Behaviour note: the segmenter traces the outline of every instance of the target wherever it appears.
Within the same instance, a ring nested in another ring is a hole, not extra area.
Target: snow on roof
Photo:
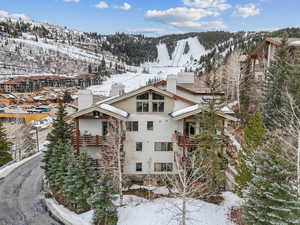
[[[292,41],[294,42],[290,42],[289,45],[292,46],[300,46],[300,41]]]
[[[227,106],[224,106],[223,109],[222,107],[220,111],[224,113],[231,114],[235,113]]]
[[[197,105],[190,106],[176,111],[171,113],[171,116],[174,117],[180,116],[187,113],[192,112],[196,110],[198,110],[202,108],[200,104],[195,104]],[[235,113],[228,107],[227,106],[223,107],[220,111],[223,113],[227,114],[231,114]]]
[[[100,105],[115,98],[120,97],[118,95],[116,96],[114,96],[107,98],[104,99],[95,103],[96,105]]]
[[[172,117],[176,117],[184,114],[187,113],[200,109],[202,107],[198,104],[195,105],[181,109],[172,113],[171,114]]]
[[[99,107],[103,109],[116,114],[124,117],[128,117],[129,115],[129,113],[113,106],[106,104],[100,104],[100,106]]]

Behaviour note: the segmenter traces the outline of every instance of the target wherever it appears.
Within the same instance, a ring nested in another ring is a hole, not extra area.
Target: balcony
[[[79,136],[73,135],[71,138],[71,142],[72,144],[75,148],[80,147],[100,147],[104,145],[104,143],[105,137],[103,136]]]
[[[198,147],[196,146],[200,143],[200,139],[199,138],[195,138],[187,136],[177,136],[176,138],[178,146],[183,147]]]

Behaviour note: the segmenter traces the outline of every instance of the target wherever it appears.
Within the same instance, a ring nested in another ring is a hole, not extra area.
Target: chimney
[[[120,96],[124,94],[125,92],[125,85],[124,85],[120,83],[113,83],[110,90],[110,96]]]
[[[176,75],[168,75],[167,78],[167,91],[172,92],[170,93],[176,94],[177,77]]]
[[[89,107],[93,105],[93,95],[91,90],[80,90],[78,93],[78,110],[81,110]]]

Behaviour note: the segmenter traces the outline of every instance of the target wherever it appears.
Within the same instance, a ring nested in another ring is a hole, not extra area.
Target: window
[[[155,142],[154,151],[173,151],[173,146],[172,142]]]
[[[148,100],[149,98],[149,93],[148,92],[137,96],[136,99],[141,100]]]
[[[154,93],[152,93],[152,99],[155,100],[164,100],[164,96]]]
[[[136,105],[136,111],[139,112],[149,112],[149,103],[147,102],[137,102]]]
[[[107,135],[108,131],[108,122],[107,121],[103,121],[102,124],[102,134],[103,136]]]
[[[97,111],[93,111],[93,116],[96,117],[100,117],[100,112]]]
[[[153,131],[154,128],[153,121],[147,121],[147,130],[149,130]]]
[[[153,112],[164,112],[164,102],[153,102],[152,107]]]
[[[126,130],[129,131],[138,131],[138,121],[126,121]]]
[[[136,142],[136,151],[142,151],[142,142]]]
[[[138,162],[137,164],[136,162],[136,170],[137,172],[141,172],[142,170],[142,163]]]
[[[154,163],[154,171],[157,172],[169,172],[173,171],[173,163]]]

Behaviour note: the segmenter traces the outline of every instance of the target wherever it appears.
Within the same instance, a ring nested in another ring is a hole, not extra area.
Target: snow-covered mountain
[[[199,62],[201,56],[205,54],[206,52],[205,48],[204,47],[199,41],[197,37],[189,37],[191,38],[184,39],[177,41],[175,49],[172,55],[170,57],[167,47],[165,43],[159,43],[157,46],[158,55],[157,59],[157,63],[161,66],[185,67],[191,67],[195,65]],[[190,46],[188,47],[186,49],[186,46]],[[186,51],[184,50],[187,49]]]

